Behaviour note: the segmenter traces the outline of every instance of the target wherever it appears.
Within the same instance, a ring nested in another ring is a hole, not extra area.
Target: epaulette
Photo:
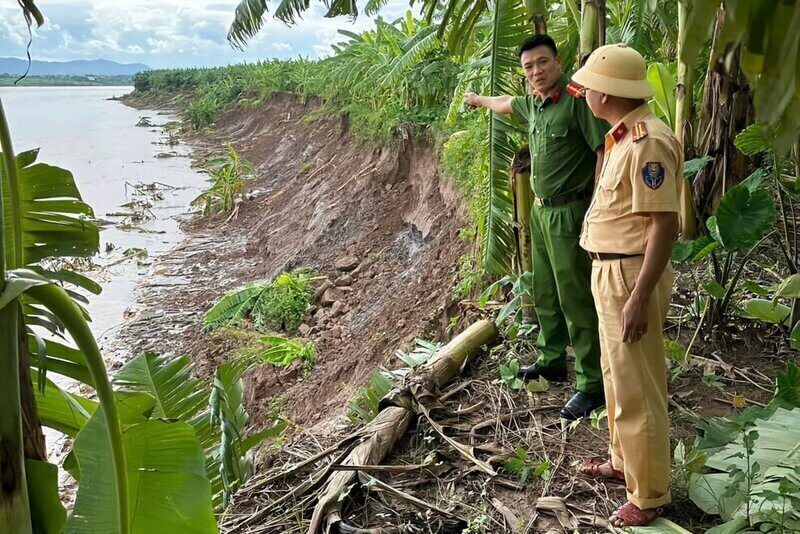
[[[646,125],[644,121],[640,121],[634,124],[633,130],[632,137],[633,142],[637,142],[643,139],[648,136],[648,133]]]
[[[584,98],[584,94],[583,87],[573,82],[568,82],[566,88],[567,92],[575,98],[578,99]]]

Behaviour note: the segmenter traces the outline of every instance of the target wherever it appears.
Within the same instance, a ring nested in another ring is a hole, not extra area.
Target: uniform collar
[[[631,111],[612,127],[606,135],[606,140],[611,144],[619,143],[624,138],[637,122],[643,119],[651,113],[649,105],[645,103]]]
[[[535,99],[540,101],[542,106],[546,104],[551,101],[553,104],[557,104],[564,94],[568,80],[566,76],[562,74],[562,75],[556,83],[555,86],[556,90],[554,92],[552,96],[548,96],[542,100],[540,94],[534,91],[533,95]]]

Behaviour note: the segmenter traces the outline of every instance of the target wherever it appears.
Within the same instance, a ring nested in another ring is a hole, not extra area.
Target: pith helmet
[[[642,99],[652,97],[655,91],[647,80],[647,70],[645,61],[639,52],[623,43],[601,46],[593,51],[584,66],[579,69],[572,77],[575,82],[589,89],[613,96],[635,99]]]

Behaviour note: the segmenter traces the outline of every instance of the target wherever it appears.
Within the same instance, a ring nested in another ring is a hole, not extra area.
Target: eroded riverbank
[[[313,425],[341,412],[350,397],[380,365],[394,365],[394,350],[422,333],[444,332],[453,313],[451,290],[458,258],[469,246],[457,236],[466,220],[453,185],[440,176],[434,150],[405,139],[393,148],[373,149],[355,145],[349,137],[346,120],[336,116],[308,124],[302,119],[320,105],[289,95],[276,95],[258,110],[232,109],[219,118],[212,134],[198,138],[198,154],[217,151],[228,142],[255,166],[259,177],[248,184],[248,195],[233,218],[226,214],[186,222],[187,240],[153,264],[151,277],[136,291],[140,308],[121,331],[117,343],[134,351],[149,350],[190,354],[200,375],[209,376],[236,343],[201,333],[202,315],[228,291],[248,283],[268,280],[286,269],[308,266],[337,284],[329,301],[317,302],[306,319],[304,336],[316,344],[317,366],[304,378],[297,364],[284,369],[262,366],[247,378],[247,405],[255,423],[266,418],[278,398],[286,415],[299,426]]]

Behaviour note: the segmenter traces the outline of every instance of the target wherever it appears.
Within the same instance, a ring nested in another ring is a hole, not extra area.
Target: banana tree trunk
[[[439,350],[431,360],[419,368],[409,380],[416,387],[408,387],[390,392],[382,401],[382,409],[363,431],[365,438],[340,464],[354,466],[379,464],[391,451],[396,443],[405,433],[415,415],[413,410],[415,402],[428,402],[420,396],[435,396],[436,392],[459,374],[467,358],[479,351],[482,346],[491,343],[497,336],[497,328],[493,321],[482,320],[472,325]],[[336,526],[341,526],[342,492],[356,480],[357,471],[339,471],[329,479],[314,510],[307,534],[335,531]]]
[[[530,23],[535,34],[546,34],[547,32],[546,20],[547,8],[547,2],[544,0],[524,0],[524,4],[529,23]]]
[[[516,251],[513,263],[513,269],[518,276],[527,271],[532,271],[532,247],[530,227],[530,215],[534,197],[530,182],[530,152],[526,145],[516,154],[509,171],[510,186],[514,196],[514,210]],[[523,315],[526,321],[531,321],[533,317],[533,302],[525,295],[522,301]]]
[[[20,401],[22,412],[23,442],[24,458],[47,462],[47,452],[45,439],[36,404],[30,372],[28,335],[23,320],[23,314],[20,309],[18,316],[18,346]]]
[[[0,409],[2,413],[0,420],[0,523],[6,531],[24,534],[32,532],[24,464],[24,453],[22,429],[22,413],[20,399],[18,343],[18,305],[15,299],[0,310]],[[16,169],[16,162],[4,110],[0,100],[0,145],[2,149],[4,170],[8,173],[14,173]],[[3,207],[3,181],[0,179],[0,295],[5,290],[6,278]]]
[[[601,3],[604,9],[605,3],[597,0],[582,0],[581,5],[581,18],[580,39],[578,59],[578,64],[582,65],[594,49],[600,45],[601,38],[599,34],[601,16],[600,9]],[[604,21],[604,17],[605,13],[603,9],[602,17]],[[601,39],[605,41],[605,35]],[[603,27],[605,26],[603,21]]]
[[[705,221],[714,211],[719,200],[726,191],[741,182],[747,175],[752,166],[752,160],[736,149],[733,142],[736,135],[753,121],[753,105],[748,85],[739,67],[741,47],[725,52],[725,57],[712,57],[709,63],[701,112],[700,127],[699,153],[714,157],[714,161],[710,168],[698,173],[693,182],[694,201],[701,221]],[[717,14],[712,43],[713,51],[722,30],[724,19],[724,13],[721,8]]]
[[[677,54],[678,60],[676,98],[676,116],[675,133],[684,150],[684,155],[687,160],[694,157],[694,145],[691,133],[691,126],[693,115],[693,94],[694,72],[686,63],[680,60],[686,37],[686,26],[687,10],[683,3],[678,2],[678,31]],[[694,202],[690,185],[687,181],[682,179],[680,195],[681,210],[680,215],[680,232],[681,240],[695,239],[698,233]]]

